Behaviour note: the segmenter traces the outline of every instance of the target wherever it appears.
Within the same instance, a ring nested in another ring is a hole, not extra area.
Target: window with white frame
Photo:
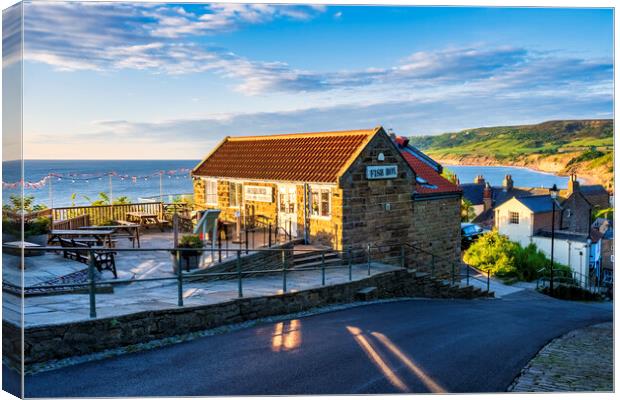
[[[229,206],[232,207],[239,207],[241,203],[242,188],[242,184],[237,182],[229,182]]]
[[[312,188],[311,193],[311,216],[330,217],[331,215],[331,189],[327,188]]]
[[[519,224],[519,213],[517,212],[509,212],[509,223],[512,224]]]
[[[206,179],[205,182],[205,202],[207,205],[218,206],[218,189],[217,180],[213,179]]]

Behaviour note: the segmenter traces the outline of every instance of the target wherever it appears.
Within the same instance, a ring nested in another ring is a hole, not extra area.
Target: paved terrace
[[[133,282],[113,285],[114,293],[96,293],[97,317],[102,318],[124,315],[142,311],[177,308],[178,294],[177,283],[175,279],[168,281]],[[89,294],[57,294],[52,295],[26,296],[24,306],[25,326],[36,326],[77,321],[89,320]],[[173,278],[171,255],[165,251],[119,252],[116,257],[119,279],[131,279],[169,277]],[[63,258],[61,254],[48,253],[42,256],[25,258],[24,282],[26,286],[49,284],[70,274],[86,275],[86,266],[81,263]],[[238,295],[238,281],[233,279],[204,282],[190,282],[184,279],[183,294],[185,306],[213,304],[236,299]],[[282,273],[243,278],[243,297],[255,297],[282,293]],[[311,271],[288,271],[287,276],[287,291],[291,292],[321,287],[321,270]],[[3,302],[4,319],[17,323],[20,319],[21,298],[4,291]],[[142,237],[142,248],[163,248],[172,247],[172,234],[168,232],[150,232]],[[3,254],[3,279],[20,286],[19,257]],[[349,281],[348,268],[326,269],[326,285],[340,284]],[[368,278],[367,264],[352,265],[352,280]],[[371,275],[399,269],[392,265],[373,263],[371,267]],[[100,279],[113,280],[111,271],[103,271]],[[116,247],[132,247],[123,240]],[[239,244],[227,243],[229,249],[239,248]],[[229,257],[236,257],[235,252],[231,252]]]

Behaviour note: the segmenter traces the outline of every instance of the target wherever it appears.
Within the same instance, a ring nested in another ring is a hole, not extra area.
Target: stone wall
[[[459,261],[461,248],[460,217],[460,196],[439,198],[417,199],[414,203],[414,214],[413,221],[414,234],[412,243],[417,247],[436,254],[434,267],[436,275],[447,276],[452,272],[452,263]],[[419,251],[407,250],[411,253],[408,258],[411,266],[423,271],[429,271],[433,261],[430,255]]]
[[[414,225],[414,209],[411,195],[414,189],[415,175],[386,134],[379,134],[373,138],[346,173],[341,177],[341,185],[343,193],[343,225],[342,242],[344,248],[350,247],[355,248],[378,244],[384,246],[383,251],[377,252],[376,257],[382,258],[393,257],[400,253],[400,246],[395,245],[404,242],[412,242],[415,234]],[[394,179],[370,180],[366,178],[366,167],[370,165],[394,165],[398,166],[398,176]],[[384,161],[378,161],[379,152],[384,154]]]
[[[236,222],[235,212],[241,211],[241,215],[247,217],[249,221],[253,215],[260,215],[266,217],[266,221],[271,222],[275,227],[277,215],[277,185],[272,183],[250,182],[242,182],[244,186],[248,185],[255,186],[266,186],[272,188],[272,202],[262,202],[245,200],[243,205],[244,207],[231,206],[229,188],[229,181],[221,179],[217,179],[218,195],[218,205],[207,205],[205,197],[205,180],[196,176],[193,182],[194,188],[194,203],[195,209],[221,209],[220,220],[231,222]]]
[[[218,304],[141,312],[124,316],[25,328],[25,360],[26,365],[125,346],[192,332],[269,316],[298,312],[335,303],[348,303],[355,300],[357,292],[362,288],[375,287],[376,298],[417,297],[468,298],[487,296],[470,287],[464,288],[448,285],[436,279],[430,278],[430,274],[421,274],[406,270],[397,270],[375,275],[362,280],[296,292],[262,297],[242,298]],[[14,343],[19,340],[19,330],[4,320],[3,341]],[[8,360],[16,363],[20,360]]]
[[[7,364],[18,372],[22,371],[21,370],[22,345],[21,336],[21,330],[19,326],[10,323],[3,319],[2,324],[2,348],[3,364]]]

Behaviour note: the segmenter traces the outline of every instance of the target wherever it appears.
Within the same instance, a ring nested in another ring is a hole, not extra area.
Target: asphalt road
[[[26,397],[174,396],[243,395],[415,393],[428,392],[503,392],[532,357],[550,340],[571,330],[612,319],[611,303],[581,303],[556,300],[526,290],[498,300],[415,300],[371,305],[318,315],[281,323],[272,323],[157,349],[63,368],[26,377]]]

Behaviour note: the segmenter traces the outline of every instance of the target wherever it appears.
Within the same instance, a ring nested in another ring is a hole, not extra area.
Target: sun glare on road
[[[272,349],[274,352],[289,351],[300,347],[302,341],[301,328],[301,324],[300,320],[297,319],[286,322],[280,322],[275,325],[272,337]]]
[[[420,367],[415,364],[411,358],[406,355],[391,341],[383,334],[376,332],[370,333],[376,338],[397,357],[398,357],[409,370],[418,377],[429,390],[434,393],[446,393],[447,391],[426,374]]]
[[[347,330],[351,333],[358,344],[364,351],[370,359],[393,385],[405,393],[410,391],[406,384],[404,383],[387,363],[379,354],[358,327],[347,326]]]

